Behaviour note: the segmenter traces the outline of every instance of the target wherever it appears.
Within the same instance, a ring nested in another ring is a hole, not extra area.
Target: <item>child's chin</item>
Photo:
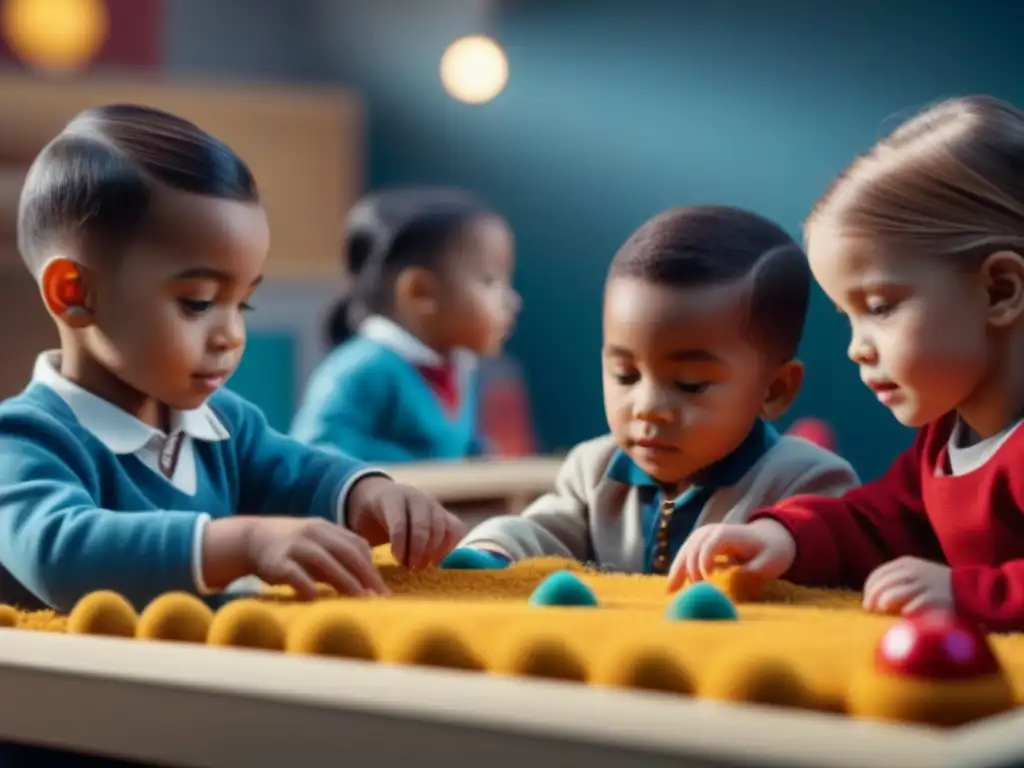
[[[496,335],[490,340],[488,344],[483,345],[483,348],[476,353],[483,357],[497,357],[501,355],[508,337],[507,333]]]
[[[907,403],[905,403],[900,406],[890,409],[894,417],[903,425],[907,427],[916,429],[921,428],[941,417],[944,413],[932,414]]]
[[[658,482],[668,485],[680,482],[690,475],[687,467],[680,467],[679,455],[668,455],[660,456],[638,451],[634,449],[631,453],[631,457],[636,465]]]
[[[202,406],[213,393],[205,390],[201,392],[196,392],[162,400],[167,406],[175,410],[184,411],[197,409]]]

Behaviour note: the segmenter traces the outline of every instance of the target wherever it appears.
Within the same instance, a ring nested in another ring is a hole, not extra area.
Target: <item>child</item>
[[[921,428],[913,447],[901,454],[883,477],[835,499],[798,496],[754,514],[749,525],[708,527],[688,542],[673,583],[705,575],[718,554],[727,554],[764,579],[780,577],[802,584],[863,588],[866,610],[909,615],[928,609],[953,610],[996,631],[1024,630],[1024,430],[1019,428],[1024,410],[1024,130],[1024,112],[989,97],[967,97],[941,103],[908,122],[851,165],[814,208],[805,226],[811,267],[822,288],[851,322],[852,339],[848,351],[864,382],[904,425]]]
[[[810,277],[804,253],[781,228],[760,216],[735,208],[706,206],[672,209],[650,220],[631,236],[613,259],[605,291],[603,329],[604,400],[611,434],[582,443],[569,454],[552,493],[540,498],[521,515],[490,519],[474,529],[445,563],[446,567],[500,567],[509,561],[544,555],[569,557],[619,571],[666,574],[678,548],[695,527],[724,520],[743,521],[752,510],[799,492],[839,494],[858,483],[852,468],[839,457],[798,438],[782,437],[766,422],[782,415],[798,392],[804,372],[795,356],[809,299]]]
[[[89,110],[76,117],[33,163],[21,196],[18,231],[19,248],[59,329],[60,351],[41,354],[30,386],[0,407],[0,601],[67,612],[88,591],[118,590],[139,608],[160,593],[177,590],[209,595],[248,575],[294,587],[300,597],[313,597],[319,580],[345,593],[384,592],[386,587],[371,561],[370,547],[390,540],[397,557],[414,568],[441,559],[462,533],[460,523],[425,496],[348,457],[317,452],[272,431],[257,408],[220,388],[238,365],[245,343],[244,313],[260,280],[268,248],[268,226],[251,172],[230,149],[185,120],[151,109],[120,104]]]
[[[348,268],[353,281],[350,296],[337,307],[331,320],[331,342],[336,348],[313,374],[291,430],[294,437],[310,445],[329,450],[341,449],[370,462],[400,462],[465,458],[482,452],[477,428],[477,394],[474,355],[496,355],[510,331],[520,300],[510,286],[513,261],[511,234],[505,221],[466,192],[440,189],[406,189],[381,192],[363,199],[350,214],[347,240]]]

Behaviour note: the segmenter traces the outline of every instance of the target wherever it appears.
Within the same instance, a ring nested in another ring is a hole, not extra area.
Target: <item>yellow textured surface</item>
[[[895,619],[862,613],[858,594],[804,588],[780,582],[768,585],[753,603],[742,602],[755,596],[726,572],[717,579],[726,592],[740,590],[739,622],[671,622],[664,615],[671,600],[664,578],[597,573],[559,559],[537,559],[497,571],[406,571],[378,550],[380,568],[394,595],[386,598],[338,598],[327,593],[314,604],[295,602],[286,590],[223,608],[210,620],[184,595],[163,601],[161,609],[181,612],[148,622],[145,610],[139,627],[149,626],[149,637],[160,636],[159,626],[175,627],[181,640],[208,629],[208,642],[376,658],[385,663],[412,663],[586,680],[599,684],[661,688],[705,696],[843,711],[853,674],[872,659],[876,642]],[[597,594],[600,608],[542,608],[528,605],[529,595],[551,572],[573,569]],[[993,636],[991,640],[1018,701],[1024,700],[1024,635]],[[14,616],[16,627],[47,631],[68,631],[69,619],[48,611]],[[101,627],[105,606],[80,606]],[[120,607],[110,603],[117,627],[124,626]]]

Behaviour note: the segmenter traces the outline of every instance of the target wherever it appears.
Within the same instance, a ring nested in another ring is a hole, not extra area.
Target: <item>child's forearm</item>
[[[204,528],[201,550],[201,571],[203,583],[209,590],[218,591],[240,578],[250,575],[249,542],[255,518],[247,516],[236,516],[214,520],[208,523]]]
[[[201,525],[202,515],[194,512],[162,511],[118,512],[86,506],[66,506],[59,504],[74,492],[55,486],[52,492],[40,482],[42,492],[30,498],[18,497],[15,503],[2,504],[5,491],[8,498],[31,487],[9,487],[0,492],[0,559],[12,576],[41,601],[58,611],[69,611],[82,596],[96,590],[108,589],[120,592],[140,609],[159,592],[195,589],[194,568],[196,526]],[[11,524],[19,515],[23,521],[17,526]]]
[[[522,515],[516,516],[500,516],[484,521],[460,542],[459,546],[483,549],[497,550],[504,556],[516,561],[532,557],[553,556],[582,560],[587,557],[586,540],[587,529],[585,519],[555,513],[554,520],[547,520],[543,517]]]

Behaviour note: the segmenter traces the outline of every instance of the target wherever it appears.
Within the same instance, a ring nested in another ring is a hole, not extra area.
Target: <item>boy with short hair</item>
[[[294,587],[300,597],[313,598],[319,581],[347,594],[383,593],[387,589],[372,562],[370,546],[390,541],[399,560],[416,568],[443,558],[462,533],[461,523],[427,497],[350,458],[310,449],[272,430],[257,408],[221,388],[242,358],[249,298],[260,282],[269,244],[267,222],[250,169],[225,145],[185,120],[153,109],[120,104],[82,112],[39,155],[29,173],[19,205],[18,245],[60,333],[60,351],[41,354],[30,386],[0,406],[0,598],[6,603],[68,611],[83,594],[100,589],[118,590],[139,608],[160,593],[177,590],[211,595],[246,575]]]
[[[768,422],[781,416],[798,394],[804,367],[795,357],[809,301],[810,275],[803,250],[777,225],[751,212],[720,205],[671,209],[650,220],[631,236],[613,259],[605,291],[603,363],[605,407],[611,433],[578,445],[568,456],[553,492],[535,501],[521,516],[495,517],[473,530],[447,560],[448,567],[501,567],[511,561],[543,555],[564,556],[622,572],[666,574],[681,545],[697,526],[724,521],[741,521],[758,508],[797,493],[839,494],[859,483],[852,467],[838,456],[796,437],[780,437]]]

